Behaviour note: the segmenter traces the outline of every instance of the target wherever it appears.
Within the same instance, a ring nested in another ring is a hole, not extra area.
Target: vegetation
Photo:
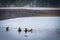
[[[33,6],[38,7],[51,7],[52,5],[52,7],[56,6],[60,7],[60,0],[0,0],[0,7],[3,6],[1,7],[6,7],[7,6],[8,7],[13,6],[22,7],[26,6],[31,7],[35,7]]]

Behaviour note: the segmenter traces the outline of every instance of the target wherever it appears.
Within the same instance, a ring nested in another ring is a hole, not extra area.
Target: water
[[[5,20],[0,21],[0,40],[60,40],[60,26],[59,28],[60,24],[60,17],[25,17],[21,18],[17,18]],[[25,33],[23,30],[25,29],[23,28],[28,28],[28,29],[32,28],[33,30],[33,32],[29,32]],[[10,27],[9,32],[6,32],[5,28],[7,27],[8,25]],[[19,34],[18,32],[19,31],[17,31],[20,26],[22,30]]]

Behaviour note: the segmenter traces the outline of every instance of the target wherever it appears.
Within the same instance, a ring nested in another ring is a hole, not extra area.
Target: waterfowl
[[[26,31],[31,32],[32,32],[32,28],[29,30]]]
[[[8,32],[9,31],[9,27],[6,27],[6,31]]]
[[[25,31],[26,34],[27,32],[27,28],[26,27],[24,31]]]
[[[21,32],[21,28],[19,26],[18,31],[19,32]]]

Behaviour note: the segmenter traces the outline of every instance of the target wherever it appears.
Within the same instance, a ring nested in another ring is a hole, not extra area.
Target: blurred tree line
[[[12,7],[10,6],[15,7],[15,6],[18,7],[26,7],[24,6],[33,7],[60,7],[60,0],[0,0],[0,7]]]
[[[8,6],[23,6],[28,4],[34,0],[0,0],[0,6],[5,6],[3,7]]]

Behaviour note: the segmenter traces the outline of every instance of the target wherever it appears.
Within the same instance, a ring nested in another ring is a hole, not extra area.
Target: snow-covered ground
[[[60,30],[57,29],[60,29],[60,17],[22,17],[18,18],[14,18],[12,19],[2,20],[0,22],[0,40],[60,40],[60,34],[59,34],[56,32]],[[28,28],[28,29],[32,28],[33,30],[33,32],[31,34],[30,32],[26,33],[22,31],[20,34],[17,32],[18,28],[19,27],[23,30],[25,29],[23,28]],[[5,32],[5,27],[6,27],[9,26],[10,27],[10,31],[9,32]],[[14,29],[15,28],[17,29]]]

